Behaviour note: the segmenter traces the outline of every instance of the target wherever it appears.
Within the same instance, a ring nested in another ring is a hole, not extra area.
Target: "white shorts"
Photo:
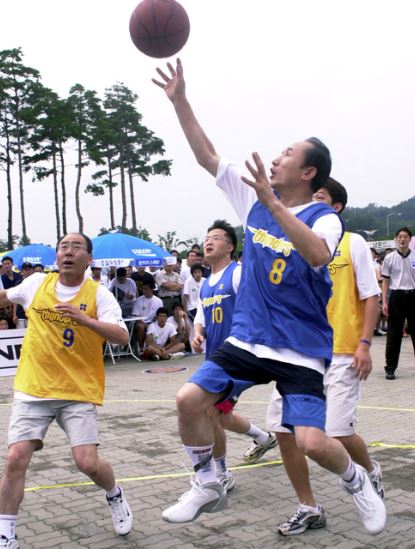
[[[36,451],[43,447],[43,441],[50,424],[55,420],[68,437],[71,447],[89,444],[98,445],[97,419],[96,406],[90,403],[73,401],[56,400],[25,401],[14,399],[9,427],[8,440],[9,446],[15,443],[23,441],[37,441]]]
[[[324,383],[326,398],[326,434],[331,437],[349,436],[354,434],[357,421],[357,408],[360,395],[360,382],[356,374],[356,370],[352,368],[353,356],[349,355],[334,355],[331,365],[327,370],[324,377]],[[282,413],[282,398],[276,389],[274,389],[269,402],[266,416],[267,430],[275,432],[290,433],[291,431],[281,425]]]

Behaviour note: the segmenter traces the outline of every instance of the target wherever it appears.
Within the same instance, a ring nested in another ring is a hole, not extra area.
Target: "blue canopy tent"
[[[12,258],[15,265],[20,269],[23,263],[28,262],[33,265],[37,264],[41,264],[45,267],[51,269],[56,267],[56,253],[55,248],[41,244],[30,244],[7,252],[6,255]]]
[[[92,239],[93,245],[93,265],[97,267],[111,267],[109,266],[124,267],[129,265],[138,266],[161,267],[165,258],[172,258],[172,256],[162,248],[154,244],[143,239],[122,233],[108,233]]]

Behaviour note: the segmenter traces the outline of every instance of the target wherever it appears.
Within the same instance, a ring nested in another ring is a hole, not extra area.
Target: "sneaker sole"
[[[324,528],[327,524],[327,523],[326,519],[322,520],[319,520],[309,525],[303,525],[300,527],[294,530],[287,531],[283,531],[280,529],[278,529],[278,533],[283,536],[288,536],[297,535],[303,533],[307,530],[319,529]]]

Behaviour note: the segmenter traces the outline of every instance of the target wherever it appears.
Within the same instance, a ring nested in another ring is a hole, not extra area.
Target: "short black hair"
[[[198,263],[195,264],[190,267],[190,272],[192,276],[196,270],[197,271],[198,270],[203,272],[203,268],[202,264]]]
[[[411,239],[412,237],[412,233],[408,227],[403,227],[399,229],[398,230],[395,235],[395,239],[397,237],[400,232],[406,232]]]
[[[344,186],[333,178],[329,177],[327,181],[321,188],[325,189],[329,194],[331,198],[333,203],[341,203],[342,207],[339,213],[341,213],[345,208],[347,204],[348,199],[348,195],[346,190]]]
[[[317,192],[328,180],[331,170],[332,163],[329,149],[321,140],[315,137],[311,137],[305,140],[312,145],[312,147],[308,147],[305,152],[305,166],[316,167],[317,172],[312,181],[311,180],[312,193]]]
[[[92,254],[93,252],[93,245],[91,240],[88,236],[83,233],[79,232],[71,232],[65,234],[60,237],[58,241],[56,246],[56,250],[58,249],[59,245],[63,238],[64,238],[69,234],[73,234],[81,236],[85,241],[88,254]]]
[[[156,316],[158,316],[160,314],[166,314],[168,317],[168,312],[167,308],[163,307],[159,307],[161,308],[158,308],[156,312]]]
[[[2,256],[2,263],[6,260],[8,260],[12,262],[13,263],[14,263],[12,257],[8,256],[4,256],[3,258]]]
[[[120,267],[118,268],[117,269],[116,274],[117,278],[118,276],[123,277],[127,276],[127,271],[125,267]]]
[[[208,233],[215,229],[222,229],[226,233],[230,240],[233,246],[233,251],[232,249],[231,255],[235,251],[238,242],[236,232],[233,226],[231,225],[225,220],[218,219],[214,221],[214,222],[208,229]]]
[[[144,279],[146,280],[142,282],[142,289],[145,286],[147,286],[153,290],[155,289],[155,282],[153,278],[151,280],[149,279]]]

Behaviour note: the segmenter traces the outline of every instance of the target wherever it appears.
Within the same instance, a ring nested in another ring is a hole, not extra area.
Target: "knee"
[[[79,470],[90,478],[95,478],[98,474],[98,460],[95,456],[85,455],[82,454],[75,457],[75,462]]]
[[[25,474],[27,468],[31,459],[32,451],[28,451],[26,448],[22,448],[18,445],[12,445],[10,448],[8,457],[5,466],[5,470],[4,474],[10,478],[18,478]]]
[[[316,435],[313,433],[308,433],[308,434],[296,437],[296,444],[299,449],[307,456],[311,459],[315,460],[319,458],[324,450],[324,441],[325,437],[322,432],[323,440],[320,435]]]
[[[204,412],[204,408],[203,395],[204,391],[196,385],[192,384],[187,384],[179,390],[176,396],[176,402],[178,414],[180,418],[196,416]]]

